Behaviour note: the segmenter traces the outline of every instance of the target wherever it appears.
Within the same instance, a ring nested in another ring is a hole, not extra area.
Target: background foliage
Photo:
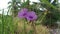
[[[21,2],[21,0],[13,0],[9,2],[8,3],[9,7],[8,5],[8,12],[9,12],[13,13],[10,15],[6,14],[8,15],[4,15],[4,9],[1,11],[3,11],[1,15],[0,16],[0,34],[24,34],[23,31],[23,20],[21,20],[21,19],[17,17],[18,13],[19,12],[21,8],[29,8],[27,9],[35,11],[38,16],[38,19],[34,22],[36,22],[36,27],[38,32],[42,29],[43,31],[40,32],[45,32],[46,32],[48,31],[44,30],[48,28],[45,27],[50,27],[50,28],[54,27],[57,28],[58,26],[57,20],[58,21],[60,21],[60,3],[58,3],[58,0],[54,0],[51,4],[51,0],[38,0],[41,2],[37,3],[39,2],[33,2],[33,4],[30,4],[31,0],[30,2],[29,0]],[[32,34],[33,30],[29,29],[30,28],[32,27],[30,26],[27,24],[26,23],[27,28],[26,29],[30,30],[26,32],[28,32],[28,34],[31,33]],[[43,30],[42,28],[44,28],[46,28]],[[21,24],[22,22],[22,26]],[[40,29],[39,31],[38,29],[39,29]],[[45,34],[47,33],[43,33]],[[9,6],[9,4],[10,4],[10,5]],[[41,9],[42,9],[42,10],[41,11]],[[41,24],[42,24],[42,25],[41,26]],[[38,28],[38,27],[39,27],[40,28]],[[21,31],[20,32],[20,30],[21,30]],[[39,34],[41,33],[38,33]]]

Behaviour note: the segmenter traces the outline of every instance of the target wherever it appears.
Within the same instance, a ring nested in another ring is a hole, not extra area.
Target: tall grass
[[[0,14],[0,34],[26,34],[24,33],[30,34],[34,34],[32,33],[36,30],[32,31],[34,30],[32,28],[34,27],[26,23],[26,21],[23,22],[23,20],[21,20],[17,17],[18,18],[11,16],[7,15],[9,14],[5,15],[4,14],[4,8],[1,16]],[[38,32],[36,33],[41,34],[42,33],[43,34],[44,33],[45,34],[45,29],[47,29],[43,26],[40,25],[35,27],[37,28],[35,33]],[[46,31],[47,33],[49,32],[47,31]],[[18,21],[19,21],[19,22],[18,23]],[[21,22],[22,22],[22,23],[21,24]],[[44,29],[43,30],[43,28],[44,28]]]
[[[0,34],[14,34],[14,22],[13,24],[12,16],[4,15],[4,10],[3,8],[2,15],[0,15],[1,16],[3,17],[0,17],[1,19],[0,20],[2,21],[0,25]]]

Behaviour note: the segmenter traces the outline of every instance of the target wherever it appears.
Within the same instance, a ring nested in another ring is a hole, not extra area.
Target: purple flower
[[[26,8],[22,8],[24,9],[20,9],[22,10],[18,12],[18,17],[21,18],[25,18],[28,11],[28,9]]]
[[[35,12],[33,11],[29,11],[27,14],[26,18],[28,19],[26,20],[36,20],[37,18],[37,16]]]

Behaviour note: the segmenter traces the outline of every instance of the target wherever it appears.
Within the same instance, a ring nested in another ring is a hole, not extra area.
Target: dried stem
[[[37,34],[36,30],[36,26],[34,22],[33,21],[31,25],[34,31],[33,34]]]

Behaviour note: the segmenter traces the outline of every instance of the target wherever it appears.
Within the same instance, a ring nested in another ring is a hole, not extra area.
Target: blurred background
[[[60,33],[60,0],[0,0],[0,34],[58,34]],[[38,18],[36,18],[38,19],[33,22],[34,25],[35,24],[35,26],[31,26],[32,24],[28,22],[31,22],[29,21],[25,19],[25,20],[18,17],[18,15],[19,11],[23,8],[28,8],[28,10],[33,11],[35,12]],[[24,26],[24,24],[25,24],[25,25]],[[25,33],[25,32],[26,32],[27,33]],[[35,23],[34,23],[34,22],[35,22]]]

